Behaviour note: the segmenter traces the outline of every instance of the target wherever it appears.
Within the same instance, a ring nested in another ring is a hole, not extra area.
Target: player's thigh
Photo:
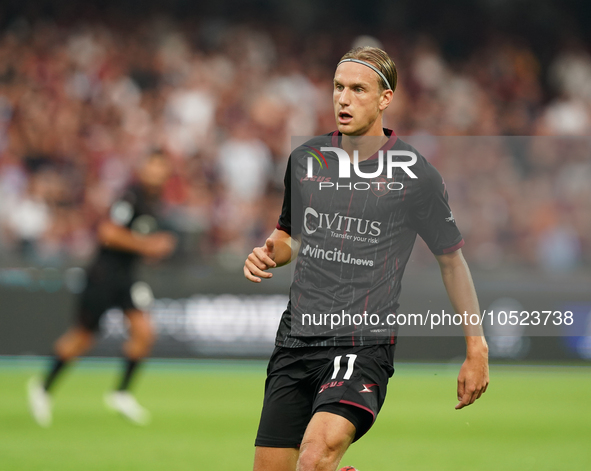
[[[255,450],[254,471],[295,471],[299,452],[298,448],[281,448],[256,446]]]
[[[351,444],[355,434],[355,428],[350,421],[338,415],[325,412],[316,412],[313,416],[306,430],[302,444],[302,448],[314,442],[318,442],[329,449],[345,451],[347,447]]]
[[[287,375],[272,375],[267,378],[265,386],[265,393],[259,426],[255,443],[256,446],[279,448],[298,448],[301,443],[306,427],[312,415],[312,401],[311,394],[300,387],[297,381]]]
[[[334,358],[328,358],[324,377],[314,399],[313,412],[326,412],[343,417],[355,426],[356,432],[354,440],[357,440],[371,428],[385,400],[388,382],[394,371],[393,364],[394,346],[386,345],[377,345],[364,347],[345,347],[333,350]]]
[[[314,383],[309,379],[310,371],[306,366],[310,366],[301,349],[292,349],[276,348],[270,359],[265,384],[265,391],[259,427],[255,442],[255,446],[277,448],[298,448],[300,444],[307,426],[312,416],[312,412],[315,387]]]

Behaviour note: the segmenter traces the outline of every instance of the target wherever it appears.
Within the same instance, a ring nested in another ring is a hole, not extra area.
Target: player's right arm
[[[157,259],[163,258],[171,254],[175,247],[176,243],[176,239],[172,233],[162,231],[147,235],[139,234],[123,226],[114,223],[108,220],[105,220],[100,223],[98,230],[98,238],[101,245],[110,249],[134,253],[145,257]]]
[[[272,274],[267,271],[268,269],[282,266],[288,264],[293,258],[293,254],[297,254],[297,240],[292,238],[288,233],[280,229],[275,229],[274,231],[266,241],[264,246],[254,248],[247,258],[243,269],[245,277],[252,282],[260,283],[262,278],[271,278]]]

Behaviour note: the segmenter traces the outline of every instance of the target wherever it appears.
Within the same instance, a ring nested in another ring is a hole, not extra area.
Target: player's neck
[[[378,151],[385,143],[388,139],[384,132],[382,125],[382,120],[378,119],[362,135],[342,135],[342,146],[344,150],[346,150],[353,163],[354,151],[358,151],[359,160],[360,162],[368,159]]]

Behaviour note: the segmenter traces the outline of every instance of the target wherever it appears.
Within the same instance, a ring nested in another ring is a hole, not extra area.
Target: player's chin
[[[344,135],[353,135],[355,134],[357,130],[357,126],[355,126],[352,122],[346,123],[341,123],[337,121],[337,127],[338,131]]]

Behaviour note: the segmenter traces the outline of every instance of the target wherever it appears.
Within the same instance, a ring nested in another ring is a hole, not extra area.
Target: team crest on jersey
[[[400,190],[403,188],[401,184],[397,184],[393,179],[389,179],[382,175],[378,176],[378,177],[371,179],[371,190],[374,195],[378,197],[383,196],[387,194],[393,189]],[[394,186],[392,184],[396,184]]]

